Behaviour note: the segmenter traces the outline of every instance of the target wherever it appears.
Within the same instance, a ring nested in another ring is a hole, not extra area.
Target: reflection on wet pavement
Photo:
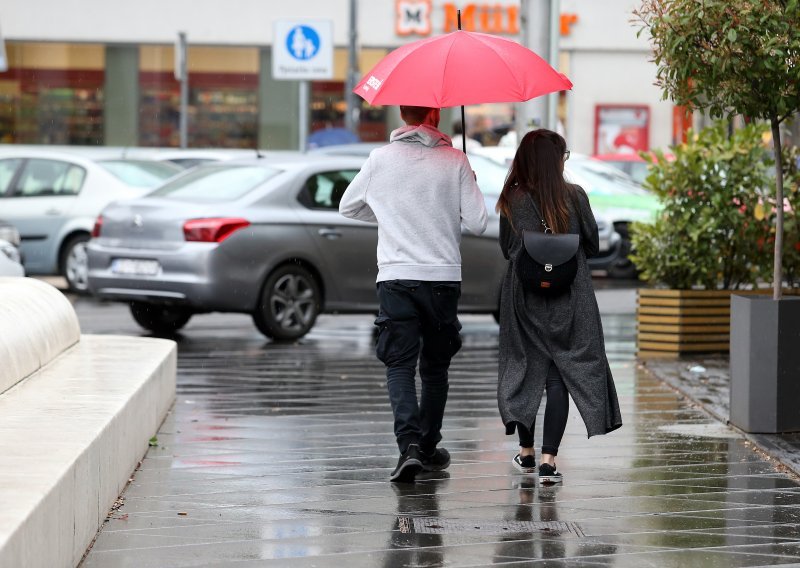
[[[336,566],[359,567],[529,565],[590,566],[751,566],[800,563],[800,484],[747,447],[739,438],[637,368],[633,358],[633,315],[615,312],[604,314],[605,332],[625,422],[621,431],[590,439],[573,407],[557,465],[566,478],[562,487],[541,487],[534,476],[519,475],[511,464],[516,440],[505,436],[496,408],[497,327],[489,317],[464,317],[464,348],[454,361],[443,443],[453,455],[450,469],[402,487],[386,482],[397,458],[381,364],[374,359],[370,316],[324,316],[311,334],[298,344],[269,344],[259,336],[246,316],[200,316],[181,335],[177,402],[124,496],[124,505],[109,519],[84,564],[85,568],[215,566]],[[120,307],[77,302],[85,333],[140,333]]]

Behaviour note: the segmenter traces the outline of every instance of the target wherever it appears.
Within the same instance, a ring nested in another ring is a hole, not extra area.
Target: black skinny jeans
[[[386,365],[387,385],[394,416],[394,430],[400,452],[404,453],[410,444],[418,444],[423,452],[431,454],[442,437],[440,433],[448,391],[448,371],[451,359],[461,347],[460,326],[457,317],[457,308],[461,282],[437,282],[410,280],[394,280],[378,283],[377,290],[380,306],[379,315],[375,322],[379,329],[376,350],[377,357]],[[415,380],[416,367],[418,359],[421,382],[421,397],[418,403]]]
[[[556,366],[552,363],[546,378],[546,390],[547,398],[544,416],[542,454],[557,455],[560,444],[566,427],[569,408],[568,392]],[[519,445],[524,448],[530,448],[534,446],[533,433],[533,424],[530,431],[527,427],[518,423],[517,427],[519,439]]]

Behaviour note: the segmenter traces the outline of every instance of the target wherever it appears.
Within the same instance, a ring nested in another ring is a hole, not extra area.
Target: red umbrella
[[[353,91],[371,104],[427,106],[436,108],[495,102],[522,102],[544,94],[571,89],[573,84],[566,76],[558,72],[534,52],[513,41],[497,36],[459,30],[448,34],[409,43],[391,52],[366,74]]]

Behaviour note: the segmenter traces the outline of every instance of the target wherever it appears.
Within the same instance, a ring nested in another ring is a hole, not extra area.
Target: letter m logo
[[[431,20],[432,4],[431,0],[396,0],[396,34],[402,36],[406,36],[414,34],[425,36],[430,35],[431,31]]]

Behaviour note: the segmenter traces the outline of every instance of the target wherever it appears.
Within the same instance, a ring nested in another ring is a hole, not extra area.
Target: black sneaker
[[[542,463],[539,467],[539,479],[540,483],[550,484],[561,483],[563,479],[561,473],[557,471],[556,465],[550,465],[546,463]]]
[[[513,465],[520,471],[524,473],[535,473],[535,459],[533,455],[526,456],[522,457],[519,453],[512,460]]]
[[[423,469],[427,472],[444,470],[448,468],[450,464],[450,455],[447,449],[441,448],[436,448],[433,453],[434,454],[429,455],[421,452]]]
[[[399,458],[397,466],[390,476],[390,481],[404,483],[413,483],[415,479],[416,474],[423,470],[422,459],[418,445],[412,444],[407,449]]]

